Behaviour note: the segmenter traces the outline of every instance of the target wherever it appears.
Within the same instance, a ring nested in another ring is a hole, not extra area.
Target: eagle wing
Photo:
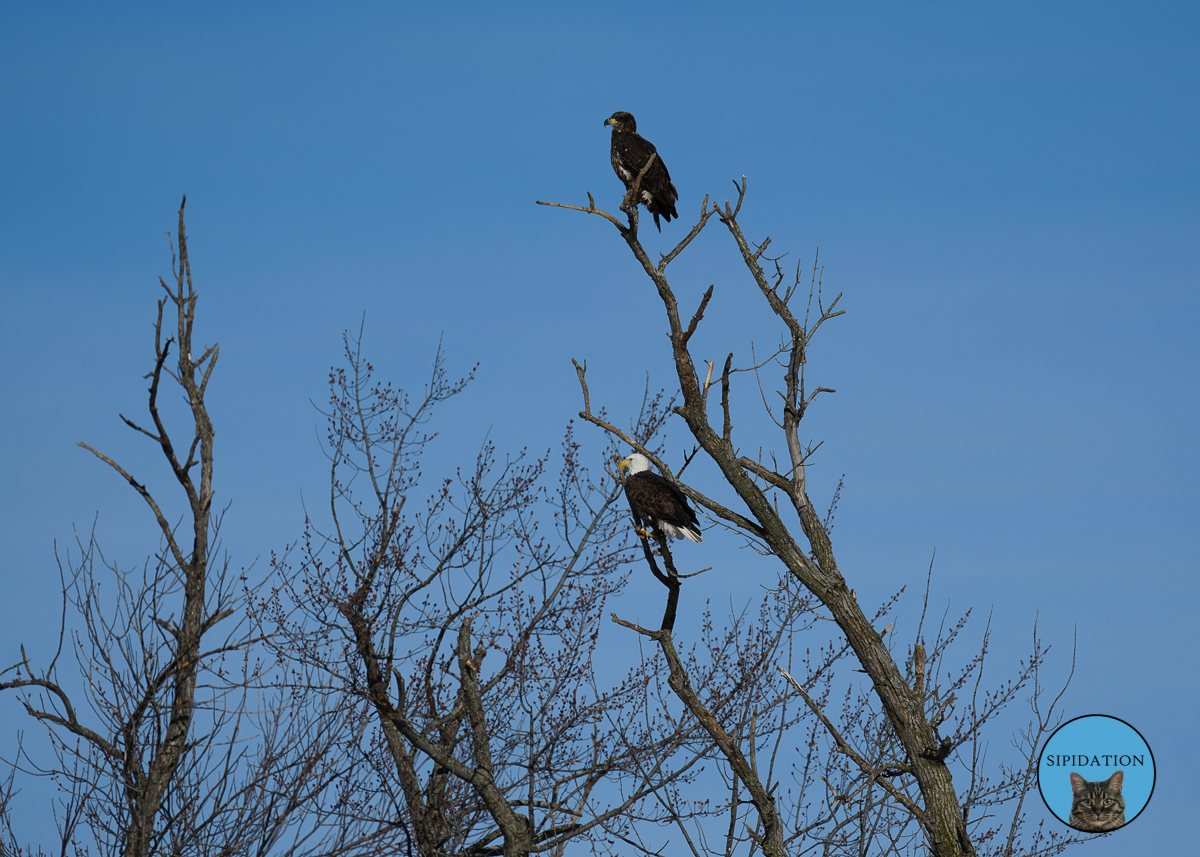
[[[643,178],[640,186],[641,198],[638,202],[644,204],[653,216],[657,227],[661,232],[660,215],[668,221],[678,216],[675,206],[678,196],[666,166],[661,157],[657,157]],[[628,189],[632,187],[637,177],[656,150],[655,146],[635,132],[625,132],[617,131],[612,134],[611,159],[614,170]]]
[[[625,482],[625,491],[636,521],[643,526],[649,524],[666,530],[668,534],[677,537],[685,537],[695,542],[701,541],[697,515],[687,504],[686,498],[678,488],[658,474],[644,472],[629,476]]]

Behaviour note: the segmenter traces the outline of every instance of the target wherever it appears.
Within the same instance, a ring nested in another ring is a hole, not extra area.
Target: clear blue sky
[[[825,441],[811,476],[818,506],[847,474],[833,538],[844,573],[870,602],[920,582],[935,547],[935,601],[993,616],[993,678],[1016,664],[1038,615],[1056,676],[1064,672],[1076,630],[1080,649],[1067,714],[1110,713],[1138,727],[1158,759],[1156,796],[1134,826],[1085,850],[1094,855],[1164,852],[1181,844],[1197,767],[1196,568],[1200,172],[1200,11],[1193,3],[823,3],[590,5],[328,4],[5,4],[0,7],[0,373],[5,611],[0,627],[0,661],[52,652],[59,610],[53,546],[94,521],[111,556],[130,567],[157,544],[140,500],[75,443],[84,439],[118,458],[154,488],[168,484],[160,462],[116,417],[142,412],[157,276],[170,273],[166,236],[184,192],[200,306],[198,337],[223,348],[210,399],[217,430],[219,500],[232,503],[225,543],[238,566],[298,537],[304,497],[320,498],[326,478],[310,399],[319,401],[343,331],[366,315],[367,351],[387,378],[418,385],[442,333],[452,368],[482,363],[478,382],[445,412],[444,466],[465,462],[489,430],[501,449],[552,447],[580,404],[570,358],[588,359],[594,401],[628,416],[645,382],[670,382],[661,309],[614,230],[596,218],[534,206],[535,198],[616,207],[622,190],[608,163],[607,115],[628,109],[665,158],[680,193],[680,222],[643,234],[654,252],[674,245],[708,193],[724,199],[734,177],[750,177],[743,228],[808,262],[819,246],[827,286],[849,312],[821,332],[809,377],[839,391],[814,409],[807,436]],[[775,341],[717,224],[672,269],[685,304],[715,282],[714,323],[696,341],[708,360]],[[710,540],[717,566],[704,597],[726,599],[739,559]],[[14,699],[0,699],[0,751],[11,753],[14,729],[28,727]]]

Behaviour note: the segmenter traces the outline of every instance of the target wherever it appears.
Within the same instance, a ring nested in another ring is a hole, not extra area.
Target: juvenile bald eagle
[[[663,477],[650,471],[650,462],[644,455],[634,452],[620,463],[618,470],[628,469],[628,474],[624,482],[624,488],[635,522],[642,528],[651,527],[674,538],[686,538],[696,543],[702,543],[702,538],[696,514],[689,506],[685,495],[674,485]]]
[[[636,133],[636,120],[629,112],[617,111],[603,123],[613,127],[610,155],[612,166],[628,191],[656,149],[654,145]],[[661,233],[660,215],[668,221],[678,216],[675,206],[678,194],[660,155],[642,178],[639,203],[644,204],[652,215],[657,228]]]

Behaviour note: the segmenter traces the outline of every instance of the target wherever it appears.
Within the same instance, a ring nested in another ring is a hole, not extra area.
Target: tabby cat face
[[[1125,804],[1121,791],[1123,780],[1123,771],[1117,770],[1105,781],[1088,782],[1076,772],[1070,772],[1073,799],[1069,822],[1070,826],[1076,829],[1090,832],[1114,830],[1125,824],[1124,810]]]

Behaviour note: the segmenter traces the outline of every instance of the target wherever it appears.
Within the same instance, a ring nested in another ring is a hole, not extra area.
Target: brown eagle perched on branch
[[[629,112],[619,111],[604,121],[604,125],[612,125],[611,151],[610,156],[613,169],[629,191],[656,150],[655,146],[636,132],[636,120]],[[661,156],[656,158],[642,179],[636,203],[644,204],[653,216],[657,228],[661,233],[660,215],[668,221],[678,216],[675,205],[679,196]]]
[[[624,482],[624,488],[633,517],[638,526],[640,536],[649,527],[674,538],[686,538],[695,543],[702,543],[702,538],[696,514],[689,506],[686,498],[680,489],[663,477],[650,471],[650,463],[646,456],[635,452],[620,462],[618,471],[628,468],[628,475]]]

